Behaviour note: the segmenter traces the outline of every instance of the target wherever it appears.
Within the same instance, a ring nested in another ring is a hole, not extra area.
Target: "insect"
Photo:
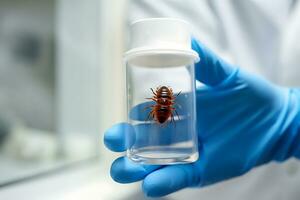
[[[153,97],[149,98],[145,98],[148,99],[155,101],[155,105],[152,105],[145,108],[149,108],[153,109],[149,112],[148,116],[148,120],[149,119],[151,115],[152,117],[157,123],[162,124],[163,124],[168,121],[169,117],[175,124],[174,116],[174,112],[176,114],[179,119],[179,116],[175,108],[175,99],[179,96],[181,92],[180,92],[176,95],[175,96],[171,87],[161,86],[162,87],[157,87],[155,92],[152,88],[150,88],[153,94]]]

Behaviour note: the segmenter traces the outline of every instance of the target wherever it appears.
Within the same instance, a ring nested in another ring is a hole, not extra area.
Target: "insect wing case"
[[[132,144],[127,153],[129,158],[134,161],[145,164],[171,164],[195,162],[198,158],[198,150],[197,146],[195,94],[194,62],[199,60],[197,53],[191,50],[191,38],[187,23],[181,20],[165,18],[153,18],[136,21],[131,27],[131,49],[125,53],[126,73],[128,122],[134,127],[134,133],[127,135],[127,141],[131,141]]]

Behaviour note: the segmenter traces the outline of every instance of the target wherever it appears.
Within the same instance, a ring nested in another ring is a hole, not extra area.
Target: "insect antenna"
[[[157,95],[151,87],[150,89],[155,96]]]
[[[181,93],[182,91],[181,91],[175,96],[178,97]]]

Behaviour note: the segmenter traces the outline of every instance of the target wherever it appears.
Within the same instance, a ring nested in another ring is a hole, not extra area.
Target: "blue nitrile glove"
[[[166,195],[186,187],[199,186],[204,186],[244,174],[252,168],[270,161],[283,161],[292,156],[300,158],[300,136],[299,132],[300,116],[299,106],[300,94],[299,90],[279,87],[262,78],[246,72],[225,62],[197,41],[193,40],[192,48],[199,53],[201,60],[196,66],[196,78],[207,86],[197,89],[197,126],[200,156],[197,162],[189,164],[164,166],[146,165],[140,165],[131,161],[126,157],[121,157],[114,161],[111,168],[111,175],[114,180],[121,183],[129,183],[143,180],[143,190],[146,195],[154,197]],[[130,124],[122,123],[114,126],[105,133],[104,141],[107,147],[113,151],[125,151],[134,141],[134,129]]]

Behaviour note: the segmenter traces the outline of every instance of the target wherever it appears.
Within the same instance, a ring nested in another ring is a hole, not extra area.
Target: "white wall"
[[[124,31],[123,12],[127,1],[107,0],[100,1],[96,0],[83,1],[63,0],[58,0],[57,3],[57,66],[58,110],[59,115],[57,120],[60,133],[65,136],[71,136],[76,134],[77,138],[87,135],[93,135],[92,142],[96,148],[91,151],[105,151],[102,145],[102,134],[112,123],[124,119],[124,112],[125,108],[124,97],[124,79],[122,61]],[[71,139],[63,137],[65,141]]]

